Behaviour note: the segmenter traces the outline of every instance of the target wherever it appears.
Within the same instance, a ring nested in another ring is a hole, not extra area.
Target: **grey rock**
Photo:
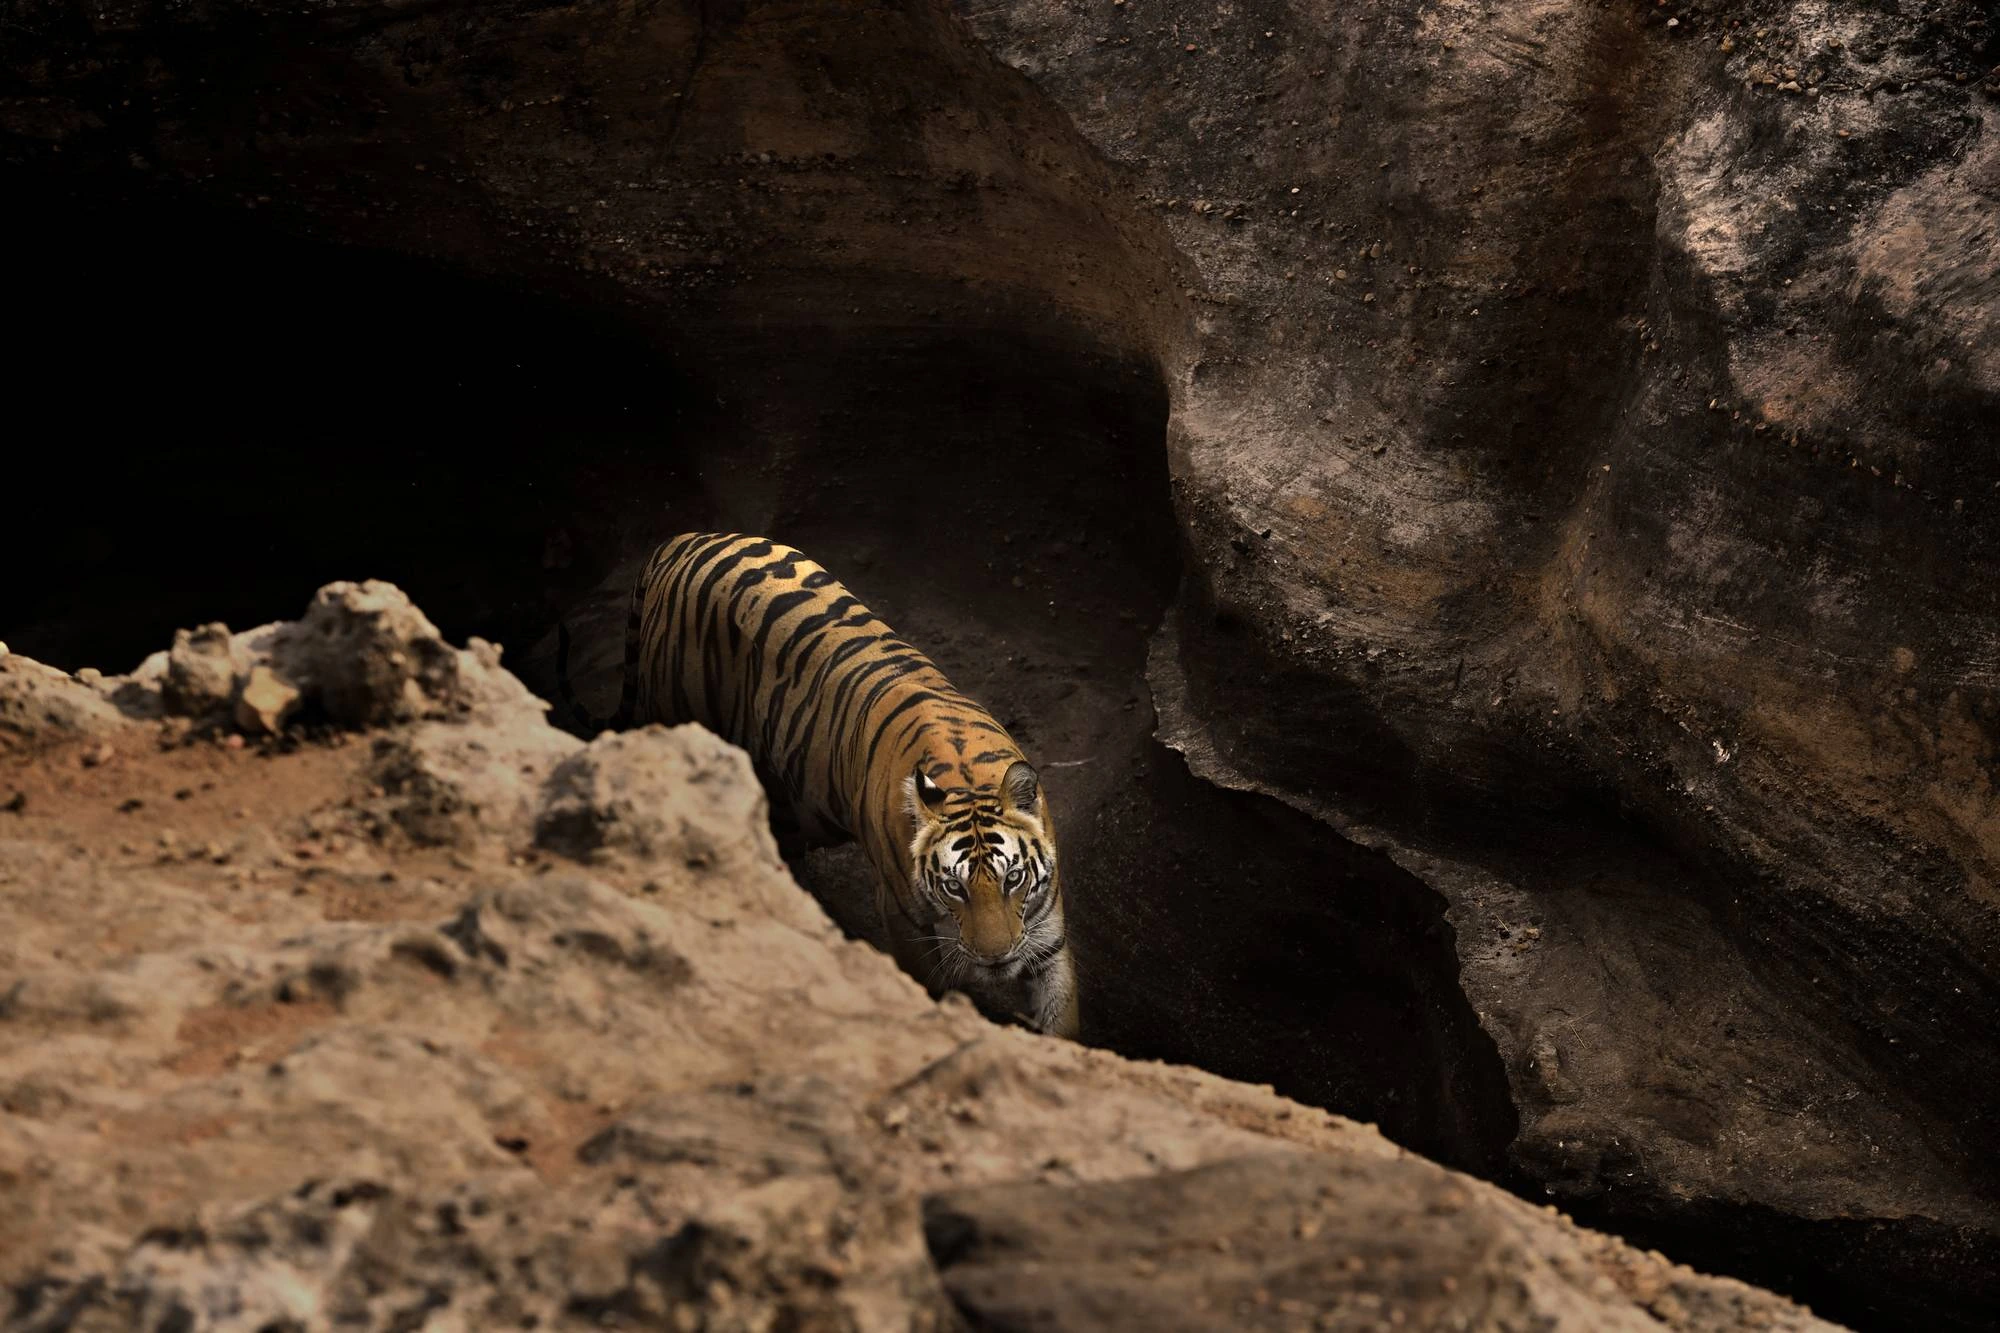
[[[2000,748],[1999,462],[1980,445],[1997,405],[1990,219],[1998,196],[1983,7],[1856,11],[1772,0],[1711,14],[1554,3],[1443,11],[1409,0],[1356,16],[1336,4],[1251,4],[1190,54],[1114,18],[1032,4],[960,5],[965,20],[1157,200],[1241,199],[1225,224],[1196,206],[1159,214],[1197,271],[1198,314],[1167,367],[1177,511],[1194,557],[1177,622],[1153,654],[1165,736],[1210,780],[1275,796],[1393,858],[1449,901],[1464,990],[1505,1063],[1520,1124],[1511,1163],[1564,1199],[1768,1252],[1796,1245],[1879,1317],[1981,1326],[2000,1312],[2000,1221],[1988,1144],[1999,1124],[2000,836],[1989,769]],[[1909,1283],[1928,1315],[1880,1297]]]

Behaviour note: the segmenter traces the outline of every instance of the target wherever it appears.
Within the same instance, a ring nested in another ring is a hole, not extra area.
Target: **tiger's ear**
[[[1018,812],[1033,815],[1040,790],[1038,773],[1026,762],[1018,760],[1009,766],[1001,780],[1001,791],[1008,806]]]
[[[912,812],[922,811],[934,816],[941,812],[945,798],[945,791],[930,778],[923,765],[918,764],[907,784]]]

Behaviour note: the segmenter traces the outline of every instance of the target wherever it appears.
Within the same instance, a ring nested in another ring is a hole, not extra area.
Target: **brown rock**
[[[0,1284],[34,1295],[13,1322],[56,1309],[65,1327],[152,1327],[150,1312],[227,1310],[231,1326],[408,1327],[415,1317],[473,1327],[941,1327],[1034,1304],[1062,1326],[1124,1326],[1140,1314],[1249,1327],[1357,1310],[1516,1311],[1609,1330],[1637,1322],[1639,1298],[1670,1290],[1710,1328],[1827,1328],[1777,1297],[1683,1272],[1397,1150],[1371,1130],[1202,1073],[1123,1059],[990,1024],[957,997],[935,1005],[885,957],[842,936],[778,863],[748,759],[695,726],[607,735],[585,748],[529,709],[385,726],[369,746],[302,746],[213,771],[213,800],[180,804],[156,864],[109,859],[103,800],[176,788],[201,752],[134,746],[90,801],[0,841],[0,884],[33,875],[40,892],[1,894],[0,1159],[27,1165],[0,1173]],[[461,796],[452,866],[417,848],[399,875],[396,845],[364,837],[374,808],[332,799],[377,783],[387,754]],[[209,820],[254,804],[260,825],[340,853],[251,875],[217,862],[274,859],[275,840],[233,855]],[[73,777],[55,758],[21,761],[11,775],[56,806]],[[402,679],[434,699],[466,685],[430,655]],[[530,865],[517,853],[530,833],[589,866]],[[398,673],[356,670],[366,699],[396,701]],[[1109,1263],[1169,1259],[1144,1287],[1116,1276]],[[488,663],[479,691],[504,696],[503,672]],[[1078,1192],[1034,1184],[1055,1164]],[[1611,1261],[1632,1283],[1582,1280]],[[1043,1255],[1033,1283],[1010,1266]],[[921,1206],[948,1179],[960,1191]]]
[[[234,717],[237,725],[246,732],[273,735],[282,730],[285,723],[300,705],[302,697],[299,690],[281,677],[266,664],[258,663],[248,670],[235,702]]]
[[[1543,1214],[1518,1215],[1519,1202],[1485,1186],[1468,1200],[1449,1173],[1409,1160],[1266,1153],[1125,1181],[1063,1186],[1024,1182],[950,1191],[925,1199],[923,1229],[947,1291],[976,1326],[1065,1330],[1368,1329],[1374,1328],[1605,1331],[1727,1326],[1801,1328],[1818,1324],[1748,1287],[1678,1274],[1658,1260],[1607,1281],[1590,1238]]]
[[[725,511],[815,515],[797,421],[834,421],[874,326],[909,332],[926,309],[957,352],[992,334],[1127,368],[1161,402],[1135,446],[1171,463],[1185,598],[1152,670],[1166,734],[1243,808],[1295,811],[1354,839],[1325,863],[1373,864],[1443,959],[1444,990],[1410,1011],[1464,1021],[1455,1062],[1396,1103],[1409,1116],[1501,1124],[1509,1174],[1779,1275],[1819,1271],[1863,1314],[1883,1298],[1975,1328],[2000,1317],[1994,1166],[2000,1051],[2000,827],[1993,818],[1997,464],[1981,443],[1995,403],[1994,140],[1970,78],[1987,14],[1972,0],[1868,8],[1753,0],[1730,9],[1756,62],[1721,61],[1620,6],[1571,0],[1479,7],[1382,0],[1366,22],[1323,0],[1244,15],[1273,45],[1172,30],[1108,42],[1065,6],[1017,3],[485,11],[469,44],[461,4],[411,7],[357,31],[246,0],[252,30],[298,58],[259,92],[257,133],[244,134],[240,83],[211,76],[267,49],[215,39],[205,6],[98,11],[56,0],[57,20],[6,28],[0,122],[29,172],[123,199],[135,154],[213,205],[256,200],[284,178],[270,226],[611,308],[790,451],[766,479],[731,457]],[[1281,923],[1328,920],[1338,875],[1263,875],[1270,936],[1243,939],[1207,995],[1262,1023],[1154,1026],[1269,1077],[1293,1074],[1355,1007],[1323,953]],[[1152,878],[1143,933],[1115,909],[1076,924],[1129,1015],[1145,1013],[1216,929],[1196,875]],[[334,654],[327,690],[344,718],[374,726],[468,707],[465,660],[398,648]],[[1500,1114],[1437,1089],[1488,1063]],[[582,815],[576,844],[616,860],[621,820]],[[1346,265],[1379,302],[1281,278]],[[1773,96],[1780,62],[1804,51],[1813,98]],[[0,691],[0,726],[48,736],[62,731]],[[1372,265],[1421,259],[1408,291]],[[769,403],[778,355],[799,399]],[[1215,216],[1144,201],[1232,200]],[[1312,218],[1269,202],[1299,185]],[[930,416],[967,415],[955,389]],[[923,377],[885,357],[898,388]]]
[[[199,720],[225,713],[234,699],[238,681],[247,665],[236,650],[227,626],[217,622],[192,630],[177,630],[160,685],[162,702],[170,714]]]

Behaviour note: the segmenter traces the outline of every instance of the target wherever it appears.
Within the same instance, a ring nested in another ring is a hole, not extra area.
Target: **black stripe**
[[[648,617],[658,622],[648,639],[660,647],[670,628],[700,615],[700,607],[687,596],[694,580],[713,557],[739,539],[736,535],[711,535],[690,542],[677,558],[677,563],[662,570],[665,580],[647,607]],[[676,722],[697,720],[689,689],[692,674],[679,659],[691,648],[700,649],[703,645],[682,644],[670,655],[662,655],[654,670],[671,670],[671,691]]]
[[[897,703],[877,725],[864,756],[862,767],[864,771],[872,770],[879,749],[890,724],[905,712],[923,703],[936,701],[937,695],[927,690],[912,693]]]
[[[816,595],[813,591],[795,590],[773,596],[766,602],[762,621],[750,645],[751,660],[761,660],[765,643],[774,625],[786,613],[802,603],[814,600]]]
[[[788,766],[798,775],[794,780],[803,783],[805,765],[809,757],[801,750],[794,752],[802,739],[801,728],[821,711],[822,692],[829,675],[843,663],[875,642],[875,636],[862,635],[849,640],[831,654],[819,670],[808,689],[804,691],[787,726],[782,744],[787,754]]]
[[[847,674],[836,692],[834,704],[834,729],[829,738],[829,786],[837,779],[837,766],[850,755],[850,747],[875,706],[885,693],[905,677],[930,665],[921,654],[910,653],[905,655],[886,656]],[[886,673],[875,681],[858,701],[852,699],[862,681],[886,669]],[[850,778],[857,779],[867,771],[865,767],[858,773],[850,773]]]
[[[792,653],[805,637],[831,625],[859,604],[850,594],[831,603],[826,610],[801,620],[778,650],[773,662],[773,671],[783,671]]]
[[[693,595],[693,601],[698,606],[704,606],[708,604],[716,584],[727,574],[749,559],[760,559],[770,554],[774,548],[773,542],[764,540],[738,550],[711,563],[707,577]]]

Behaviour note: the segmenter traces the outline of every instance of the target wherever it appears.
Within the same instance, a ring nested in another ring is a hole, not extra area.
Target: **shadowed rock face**
[[[1851,1271],[1861,1306],[1889,1319],[1984,1321],[1996,1308],[1992,1069],[2000,1052],[2000,807],[1996,795],[2000,463],[1984,438],[1997,417],[1989,7],[1945,4],[1845,13],[1814,4],[1427,6],[968,6],[967,19],[1132,176],[1202,275],[1196,335],[1172,385],[1175,492],[1197,571],[1154,661],[1168,736],[1204,777],[1277,794],[1390,854],[1451,900],[1464,988],[1505,1060],[1523,1123],[1511,1155],[1525,1176],[1572,1200],[1723,1228],[1738,1203],[1743,1233],[1824,1235],[1879,1218]],[[1864,1291],[1894,1272],[1933,1290],[1920,1314]],[[1968,1276],[1982,1294],[1974,1314],[1943,1292]]]
[[[563,383],[576,412],[638,405],[615,456],[575,448],[560,397],[528,418],[552,437],[532,494],[477,463],[522,426],[491,412],[471,445],[387,448],[369,411],[327,456],[393,459],[441,498],[389,514],[374,545],[347,519],[269,537],[317,581],[391,550],[471,624],[528,641],[583,599],[607,609],[590,665],[614,661],[620,566],[666,529],[710,523],[783,529],[859,585],[889,580],[885,611],[936,656],[979,664],[963,683],[1041,726],[1068,774],[1112,890],[1121,866],[1146,889],[1098,914],[1106,1041],[1264,1077],[1376,1116],[1458,1160],[1883,1324],[1976,1325],[2000,1313],[1991,1138],[2000,1125],[1996,627],[1994,148],[1987,6],[1946,2],[1839,12],[1823,3],[1236,4],[850,6],[782,4],[381,9],[15,5],[0,35],[0,154],[23,197],[88,196],[94,210],[184,208],[217,267],[241,242],[346,245],[429,297],[392,318],[412,363],[464,366],[419,336],[432,315],[525,289],[550,305],[490,303],[491,348],[586,345],[551,310],[620,329],[620,357],[580,356]],[[1059,597],[1089,622],[1150,624],[1178,559],[1188,577],[1146,669],[1162,733],[1221,800],[1108,714],[1143,697],[1137,634],[1040,623]],[[919,477],[986,499],[989,459],[1026,477],[1012,513],[923,507]],[[253,496],[366,470],[245,464],[239,447],[213,465]],[[112,616],[219,615],[177,577]],[[174,484],[188,466],[129,431],[134,493]],[[74,595],[52,595],[23,617],[101,644]],[[1424,1033],[1399,1067],[1385,1018],[1349,1044],[1335,1033],[1364,1009]],[[1169,479],[1130,465],[1164,398]],[[46,301],[74,325],[34,363],[98,333],[93,302]],[[1238,880],[1185,833],[1228,820],[1212,845],[1265,858]],[[1274,799],[1366,846],[1320,852]],[[438,840],[461,836],[463,812],[422,808],[401,822]],[[1410,959],[1408,992],[1348,958],[1341,948]],[[1098,677],[1026,682],[1090,644]],[[410,535],[443,509],[457,520],[435,549]],[[1048,512],[1032,558],[1003,541]],[[1334,1000],[1300,1025],[1318,967]],[[943,588],[976,616],[927,614]],[[1116,537],[1078,560],[1099,514]]]

